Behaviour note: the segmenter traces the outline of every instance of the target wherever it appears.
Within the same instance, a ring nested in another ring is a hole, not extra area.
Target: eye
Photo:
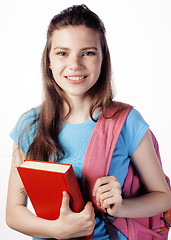
[[[65,52],[59,51],[61,52],[57,52],[56,55],[61,56],[66,56],[67,53]]]
[[[96,53],[92,51],[89,51],[82,54],[85,56],[94,56]]]

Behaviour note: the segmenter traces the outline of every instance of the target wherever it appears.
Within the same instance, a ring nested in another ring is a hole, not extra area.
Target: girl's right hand
[[[53,220],[54,226],[54,236],[55,234],[55,226],[58,227],[58,236],[55,237],[59,239],[59,227],[61,230],[61,239],[77,238],[78,237],[87,236],[91,235],[94,229],[95,225],[95,216],[94,209],[91,202],[88,202],[80,213],[76,213],[71,210],[69,206],[70,198],[70,196],[65,192],[63,192],[63,198],[61,207],[60,211],[60,215],[58,219],[54,221]],[[56,225],[54,224],[57,223]]]

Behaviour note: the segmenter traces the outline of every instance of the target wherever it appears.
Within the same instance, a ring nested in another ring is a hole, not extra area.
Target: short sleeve
[[[22,115],[16,125],[12,130],[10,134],[10,136],[17,145],[20,146],[21,150],[26,154],[29,148],[29,147],[33,141],[34,138],[37,131],[37,123],[34,123],[33,125],[34,120],[39,116],[40,110],[38,109],[31,109],[31,110]]]
[[[145,121],[141,115],[137,110],[133,108],[130,112],[124,125],[122,130],[122,134],[128,151],[128,155],[131,156],[135,151],[139,144],[141,140],[145,134],[149,127],[149,126]]]

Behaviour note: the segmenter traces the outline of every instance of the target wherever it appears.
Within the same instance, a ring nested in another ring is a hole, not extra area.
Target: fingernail
[[[66,197],[66,193],[67,192],[63,191],[63,197]]]

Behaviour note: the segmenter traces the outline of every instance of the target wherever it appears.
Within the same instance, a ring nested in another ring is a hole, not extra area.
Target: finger
[[[111,188],[113,189],[109,189],[109,191],[104,192],[99,195],[101,201],[105,200],[105,199],[113,197],[119,195],[121,195],[121,191],[120,188]]]
[[[70,201],[70,197],[68,193],[64,191],[63,194],[62,202],[61,207],[61,211],[63,212],[70,211],[69,203]]]
[[[117,195],[116,195],[112,197],[108,198],[103,201],[102,202],[102,207],[105,208],[111,208],[118,207],[122,202],[122,198],[120,194],[119,194]]]
[[[91,202],[87,202],[84,208],[84,211],[89,212],[93,211],[94,213],[94,208]]]
[[[115,176],[109,176],[105,177],[102,177],[97,179],[94,186],[93,191],[93,196],[95,196],[98,188],[103,186],[104,185],[105,185],[112,181],[114,182],[118,180],[117,179]]]
[[[121,184],[117,181],[113,179],[115,178],[110,178],[111,181],[104,185],[98,187],[95,193],[96,201],[98,205],[101,205],[103,200],[107,198],[109,198],[115,195],[120,194],[121,194],[120,185]]]
[[[91,202],[87,202],[87,204],[85,206],[83,212],[84,210],[84,214],[86,214],[92,217],[93,218],[95,218],[95,215],[94,208]]]
[[[108,184],[98,187],[95,194],[96,200],[97,205],[101,205],[101,200],[102,200],[106,197],[111,197],[112,195],[113,194],[109,192],[111,192],[111,188],[110,184]]]
[[[115,192],[114,194],[112,190],[107,192],[106,192],[100,195],[99,197],[101,202],[102,202],[106,199],[113,197],[113,196],[117,194]]]

